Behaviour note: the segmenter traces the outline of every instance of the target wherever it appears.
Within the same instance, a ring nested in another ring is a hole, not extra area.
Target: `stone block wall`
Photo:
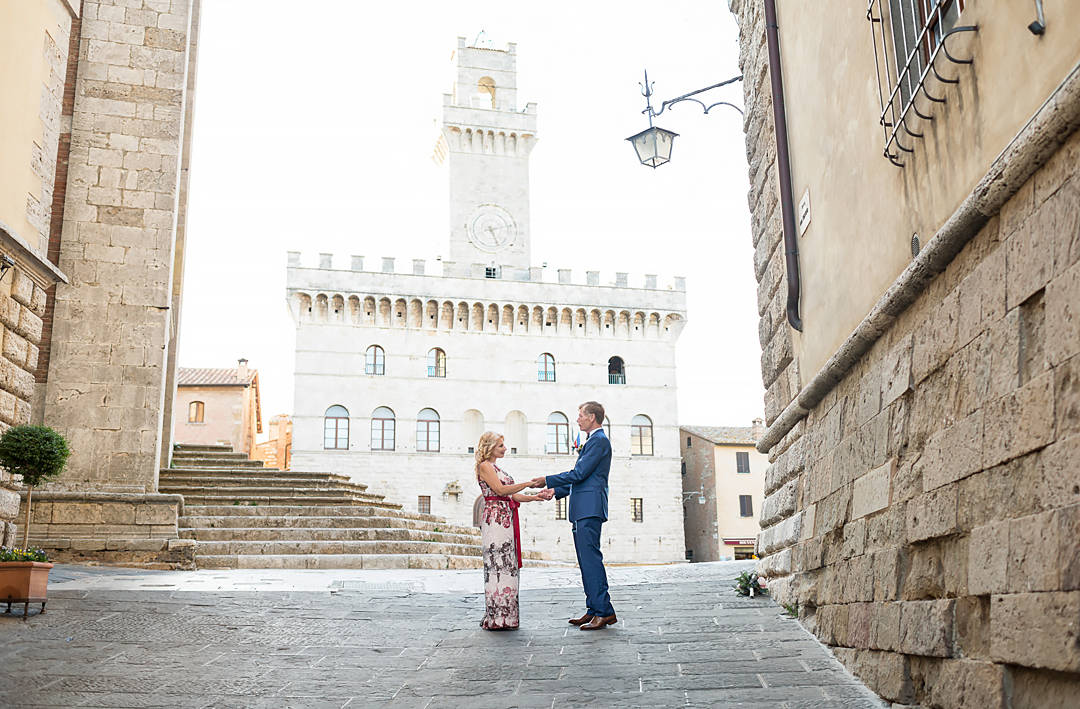
[[[185,116],[191,106],[186,96],[192,0],[150,0],[140,1],[84,0],[73,99],[62,232],[58,247],[59,265],[71,282],[56,287],[48,378],[44,395],[44,421],[68,436],[74,454],[57,488],[137,492],[155,492],[162,431],[168,357],[170,341],[174,245],[179,200],[181,156],[186,150]]]
[[[15,266],[0,281],[0,376],[0,434],[11,426],[31,423],[31,403],[34,393],[34,372],[37,366],[46,294],[44,288],[33,281],[24,269]],[[0,544],[7,546],[22,545],[22,540],[16,536],[18,520],[19,498],[16,485],[9,473],[0,468]]]
[[[799,604],[801,620],[874,690],[889,701],[933,707],[1069,706],[1080,693],[1080,230],[1080,132],[1059,146],[960,250],[806,414],[771,447],[765,493],[771,512],[757,544],[776,599]],[[747,111],[747,139],[768,424],[772,424],[800,392],[801,383],[783,315],[783,259],[776,193],[775,150],[761,3],[731,2],[740,24]]]
[[[716,508],[716,464],[715,446],[712,442],[680,428],[680,447],[682,455],[682,501],[685,549],[693,553],[686,559],[697,563],[720,560],[718,534]],[[706,499],[704,504],[698,502],[698,494],[702,490]]]

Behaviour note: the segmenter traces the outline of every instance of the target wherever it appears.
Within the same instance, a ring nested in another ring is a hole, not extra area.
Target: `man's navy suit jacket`
[[[547,486],[555,491],[555,498],[560,499],[570,494],[568,521],[573,522],[589,517],[599,517],[606,522],[608,515],[608,480],[612,454],[611,443],[601,427],[591,432],[572,470],[556,475],[546,476]]]

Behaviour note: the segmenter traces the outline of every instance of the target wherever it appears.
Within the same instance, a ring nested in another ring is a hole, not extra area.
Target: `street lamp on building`
[[[660,116],[667,107],[682,101],[692,101],[699,104],[707,115],[712,108],[721,105],[726,105],[736,110],[742,115],[743,111],[735,105],[725,101],[717,101],[709,105],[694,96],[733,83],[742,79],[741,75],[701,89],[687,93],[661,103],[659,110],[654,110],[651,104],[651,97],[653,93],[653,84],[649,82],[646,70],[645,80],[641,87],[647,106],[642,112],[649,119],[649,128],[626,139],[631,142],[637,154],[639,161],[644,165],[654,168],[670,161],[674,140],[679,134],[653,125],[653,118]]]

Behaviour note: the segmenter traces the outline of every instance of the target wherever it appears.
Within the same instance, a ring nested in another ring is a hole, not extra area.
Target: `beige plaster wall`
[[[173,438],[175,444],[230,444],[234,451],[248,453],[252,450],[254,442],[254,418],[250,411],[252,403],[251,387],[178,387],[175,400]],[[204,423],[188,423],[189,404],[194,401],[204,401]]]
[[[733,558],[733,547],[725,547],[724,538],[755,538],[760,529],[758,522],[762,509],[764,494],[764,475],[769,459],[751,446],[729,445],[717,445],[714,450],[715,464],[715,500],[719,551],[721,558]],[[753,507],[751,517],[740,517],[739,495],[751,495]],[[750,473],[737,473],[736,452],[748,452]]]
[[[0,0],[0,101],[0,219],[32,248],[44,254],[47,250],[49,213],[51,206],[60,110],[71,21],[70,6],[61,0]]]
[[[794,348],[805,378],[813,377],[911,260],[910,241],[913,232],[926,244],[985,173],[986,167],[1005,147],[1080,58],[1075,28],[1080,27],[1080,4],[1072,0],[1045,0],[1047,31],[1039,38],[1025,28],[1034,17],[1032,4],[1004,0],[968,0],[958,24],[977,24],[978,32],[956,36],[947,45],[956,56],[975,58],[966,68],[939,61],[944,76],[959,78],[960,84],[931,90],[947,97],[947,104],[934,106],[934,121],[921,127],[926,133],[903,169],[895,167],[881,155],[884,144],[870,22],[866,18],[866,3],[839,3],[824,12],[818,3],[779,1],[777,6],[792,169],[792,188],[797,203],[808,188],[811,202],[811,224],[799,240],[804,333],[794,333]]]

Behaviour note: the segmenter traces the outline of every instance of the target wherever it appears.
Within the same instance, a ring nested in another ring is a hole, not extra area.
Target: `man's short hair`
[[[588,401],[579,405],[579,409],[584,410],[585,413],[593,416],[598,425],[603,426],[605,421],[605,411],[603,405],[595,401]]]

